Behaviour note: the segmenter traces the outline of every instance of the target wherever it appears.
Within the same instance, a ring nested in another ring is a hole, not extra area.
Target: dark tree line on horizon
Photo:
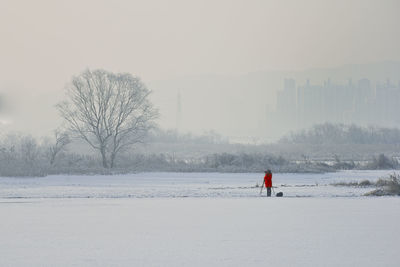
[[[400,144],[400,129],[396,128],[386,128],[373,126],[365,127],[352,124],[349,125],[343,124],[323,123],[325,124],[317,124],[308,129],[292,133],[280,139],[278,143],[299,144],[343,144]]]
[[[113,169],[103,167],[101,159],[97,153],[78,153],[71,150],[69,136],[55,134],[52,138],[36,139],[31,136],[17,135],[8,135],[0,139],[0,176],[45,176],[51,174],[109,174],[162,171],[171,172],[262,172],[266,169],[271,169],[275,172],[329,172],[346,169],[399,169],[399,162],[395,159],[382,154],[373,156],[363,164],[353,161],[342,161],[339,157],[335,157],[330,164],[324,161],[313,160],[307,157],[295,159],[291,159],[275,154],[271,154],[266,151],[262,153],[255,152],[219,153],[214,153],[197,157],[177,157],[172,153],[153,153],[149,154],[139,153],[134,149],[125,151],[117,158]]]

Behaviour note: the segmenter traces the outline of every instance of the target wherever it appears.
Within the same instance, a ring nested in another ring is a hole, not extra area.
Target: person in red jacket
[[[271,196],[272,180],[272,174],[271,170],[267,169],[269,170],[265,171],[264,183],[266,188],[267,188],[267,196],[269,197]]]

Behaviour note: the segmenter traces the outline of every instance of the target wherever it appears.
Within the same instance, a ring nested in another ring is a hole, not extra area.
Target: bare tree
[[[68,100],[58,104],[57,107],[61,115],[67,123],[71,131],[84,140],[92,147],[101,153],[103,167],[108,168],[113,168],[115,163],[115,159],[118,153],[136,143],[142,142],[145,136],[152,126],[154,120],[158,114],[149,100],[148,96],[150,92],[140,80],[140,79],[127,73],[118,73],[116,74],[103,70],[86,71],[73,78],[71,83],[67,87],[67,94]]]
[[[71,141],[67,133],[66,132],[62,132],[58,130],[57,129],[54,133],[55,142],[48,147],[48,153],[50,161],[50,166],[54,165],[56,157],[60,152],[65,150],[66,147]]]
[[[36,161],[39,155],[39,146],[36,140],[31,136],[23,136],[20,141],[20,150],[22,161],[28,165],[26,166],[32,167]]]

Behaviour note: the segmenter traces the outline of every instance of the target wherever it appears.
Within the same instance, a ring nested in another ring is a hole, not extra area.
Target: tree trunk
[[[108,168],[108,164],[107,161],[106,152],[104,148],[103,147],[100,151],[102,156],[102,160],[103,166],[104,168]]]
[[[112,152],[110,156],[110,168],[113,168],[114,166],[114,165],[116,154],[115,152]]]
[[[55,159],[55,155],[53,154],[52,153],[50,161],[50,165],[53,166]]]

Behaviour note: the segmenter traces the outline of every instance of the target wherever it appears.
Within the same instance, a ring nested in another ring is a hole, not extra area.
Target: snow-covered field
[[[260,188],[255,188],[256,184],[261,185],[263,178],[263,174],[251,173],[140,173],[136,174],[107,176],[65,176],[59,175],[40,178],[0,178],[0,198],[134,198],[183,197],[259,197]],[[373,189],[369,188],[337,187],[330,185],[336,182],[343,182],[360,181],[366,179],[374,181],[381,177],[387,177],[390,171],[342,171],[342,172],[319,174],[273,174],[273,180],[276,191],[282,191],[286,197],[334,197],[338,196],[347,197],[360,196]]]
[[[400,197],[362,197],[363,193],[372,189],[330,186],[332,182],[343,181],[375,180],[391,172],[366,171],[362,172],[343,172],[327,174],[274,174],[275,185],[289,197],[275,198],[259,197],[259,188],[254,188],[254,184],[262,182],[262,174],[209,174],[155,173],[113,176],[51,176],[43,178],[0,178],[0,266],[398,266],[400,259],[398,252],[400,235]]]

